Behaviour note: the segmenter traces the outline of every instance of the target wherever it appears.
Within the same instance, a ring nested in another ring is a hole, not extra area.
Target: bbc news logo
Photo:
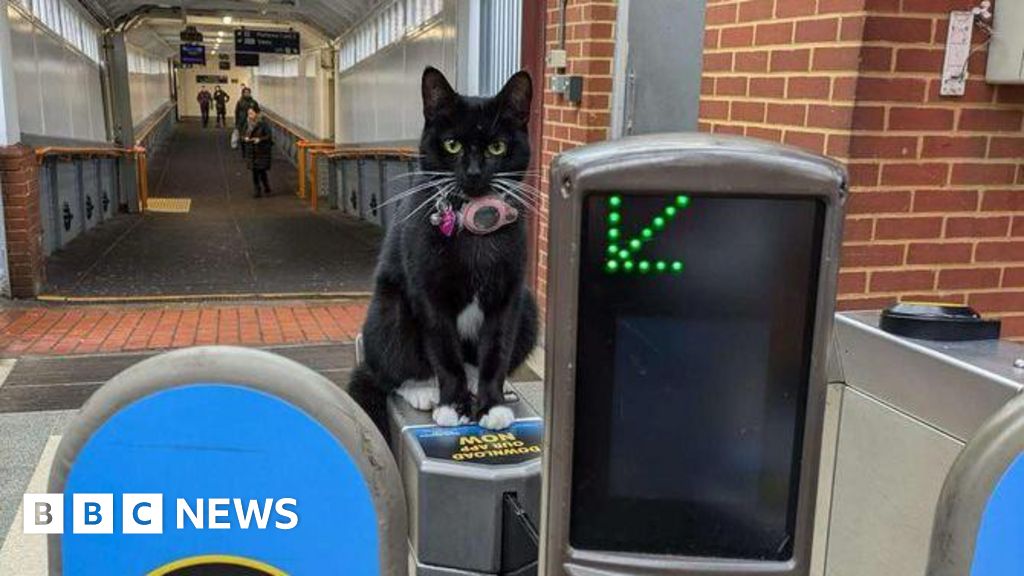
[[[244,530],[292,530],[299,524],[296,498],[266,498],[261,500],[233,498],[200,498],[192,500],[176,498],[174,529],[221,530],[239,529]],[[164,530],[164,495],[156,493],[126,493],[121,495],[120,534],[162,534]],[[76,534],[115,534],[114,494],[76,494],[72,494],[72,532]],[[65,530],[65,499],[63,494],[23,494],[24,534],[63,534]]]

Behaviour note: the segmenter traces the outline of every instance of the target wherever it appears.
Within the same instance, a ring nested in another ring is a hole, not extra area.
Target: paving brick
[[[101,308],[67,306],[0,309],[0,357],[14,357],[25,353],[49,355],[103,353],[150,349],[167,349],[210,344],[234,344],[258,346],[288,343],[327,342],[351,342],[360,329],[366,313],[366,304],[309,302],[274,305],[227,306],[212,304],[195,304],[167,307],[150,307],[112,306]]]

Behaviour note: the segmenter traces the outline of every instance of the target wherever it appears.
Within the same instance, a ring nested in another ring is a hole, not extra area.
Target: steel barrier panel
[[[79,171],[76,164],[72,162],[58,162],[56,168],[57,176],[55,181],[58,201],[58,215],[59,247],[64,246],[82,232],[84,220],[84,201],[82,197],[80,188]]]
[[[330,168],[330,162],[328,158],[322,155],[317,155],[315,164],[317,188],[316,192],[319,198],[326,198],[330,195],[331,185],[331,180],[329,176]]]
[[[58,221],[59,205],[55,187],[56,167],[54,161],[43,162],[39,173],[40,207],[43,235],[43,247],[45,255],[51,255],[60,245],[60,237]]]
[[[383,164],[383,206],[381,210],[381,220],[384,227],[389,228],[395,220],[399,203],[392,199],[417,183],[417,179],[407,176],[410,171],[408,162],[400,159],[384,159]]]
[[[116,163],[109,160],[97,160],[100,193],[99,196],[100,206],[104,219],[108,219],[117,214],[118,208],[118,204],[116,180]]]
[[[341,185],[343,181],[343,177],[341,169],[341,163],[335,159],[327,158],[327,165],[328,169],[326,175],[328,182],[328,199],[329,205],[332,210],[337,210],[341,208],[339,200]]]
[[[343,184],[342,193],[344,200],[344,212],[352,216],[357,217],[361,217],[361,195],[359,191],[361,180],[359,176],[360,164],[357,160],[344,160],[341,162],[343,169]]]
[[[99,177],[96,160],[88,159],[77,162],[81,172],[81,177],[85,218],[84,223],[86,230],[90,229],[100,224],[104,219],[101,201]]]
[[[381,201],[382,177],[380,160],[374,158],[359,160],[359,180],[363,219],[378,225],[382,225],[381,212],[379,205]]]

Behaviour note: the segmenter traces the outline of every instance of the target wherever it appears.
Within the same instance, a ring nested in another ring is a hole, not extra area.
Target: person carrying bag
[[[268,174],[272,162],[273,148],[272,132],[267,122],[261,113],[260,106],[254,102],[247,112],[248,117],[245,136],[243,140],[248,166],[253,173],[254,193],[254,198],[271,195]]]

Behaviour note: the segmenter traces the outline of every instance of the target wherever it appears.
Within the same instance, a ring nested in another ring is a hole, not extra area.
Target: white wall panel
[[[133,125],[137,126],[170,101],[170,92],[169,65],[165,58],[148,53],[135,46],[128,46],[129,70],[129,85],[131,100]]]
[[[336,89],[337,143],[374,143],[418,140],[423,125],[422,108],[419,84],[423,69],[427,66],[433,66],[443,71],[454,85],[458,86],[456,54],[456,2],[447,0],[437,19],[408,33],[400,40],[340,72]]]
[[[93,60],[48,29],[43,24],[12,4],[7,4],[8,16],[11,26],[12,52],[19,106],[19,121],[22,133],[27,134],[94,141],[106,141],[106,134],[99,65]],[[80,35],[78,43],[84,42]]]
[[[253,70],[253,97],[270,111],[319,138],[329,138],[331,131],[331,121],[325,113],[324,100],[328,99],[329,71],[320,67],[320,51],[311,51],[298,56],[261,55],[261,65]]]
[[[13,62],[17,95],[20,128],[22,132],[33,134],[44,134],[43,115],[38,65],[36,60],[33,27],[32,22],[19,11],[10,6],[8,10],[11,38]]]
[[[73,66],[65,62],[65,48],[51,36],[44,32],[37,32],[36,37],[37,60],[40,73],[39,80],[41,85],[44,115],[44,128],[47,136],[73,137],[70,121],[70,96],[77,93],[74,83]]]

